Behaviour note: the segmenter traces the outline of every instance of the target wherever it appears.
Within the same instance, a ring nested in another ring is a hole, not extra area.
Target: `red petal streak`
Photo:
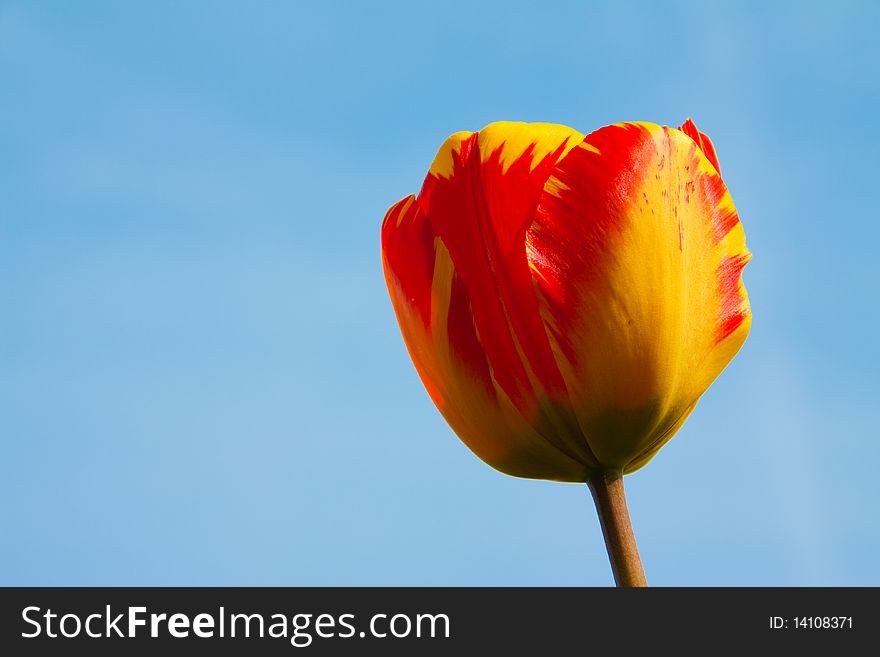
[[[718,173],[721,173],[716,153],[712,142],[708,136],[699,131],[692,119],[688,118],[678,129],[691,137],[707,158],[713,165]]]
[[[528,148],[504,170],[501,160],[502,147],[481,157],[477,133],[462,142],[460,152],[453,152],[453,172],[448,179],[428,174],[419,197],[419,203],[448,250],[469,299],[478,335],[496,381],[519,409],[531,413],[534,409],[536,391],[527,366],[546,394],[565,399],[565,386],[554,359],[538,310],[525,249],[525,233],[532,221],[545,182],[564,149],[564,143],[532,167],[532,147]]]
[[[481,383],[489,399],[496,400],[496,394],[484,349],[477,335],[472,311],[466,288],[458,276],[453,275],[447,321],[447,327],[448,337],[452,351],[458,358],[463,367],[470,372],[471,376]]]
[[[433,274],[435,259],[435,235],[430,223],[421,211],[413,194],[392,206],[386,214],[382,226],[382,249],[390,269],[410,304],[416,308],[425,326],[430,327],[431,311],[431,295]]]
[[[698,178],[696,184],[700,185],[707,200],[713,209],[712,222],[715,230],[716,238],[719,242],[739,223],[738,215],[732,203],[727,204],[723,202],[728,193],[726,187],[720,175],[703,175]]]
[[[721,263],[718,269],[718,277],[719,293],[721,297],[720,322],[716,336],[716,342],[720,342],[732,334],[742,323],[749,314],[748,306],[744,306],[740,287],[741,283],[741,274],[751,255],[747,253],[739,256],[725,258]]]
[[[716,230],[716,234],[719,241],[738,223],[738,216],[732,205],[726,207],[721,201],[727,191],[720,174],[720,168],[714,147],[709,137],[703,133],[699,131],[692,119],[688,118],[678,129],[688,135],[695,143],[714,167],[719,176],[703,176],[701,181],[706,197],[717,210],[713,220]]]

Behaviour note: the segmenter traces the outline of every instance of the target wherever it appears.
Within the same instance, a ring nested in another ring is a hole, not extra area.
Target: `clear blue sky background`
[[[676,125],[689,115],[713,138],[755,256],[745,275],[755,315],[751,337],[673,441],[645,469],[626,479],[631,511],[650,583],[661,585],[880,585],[878,386],[878,108],[880,101],[879,3],[517,3],[236,3],[0,2],[0,584],[607,585],[612,579],[587,486],[510,479],[481,464],[453,435],[429,400],[408,358],[386,293],[379,256],[379,222],[390,203],[417,189],[444,136],[501,119],[557,121],[585,131],[631,118]]]

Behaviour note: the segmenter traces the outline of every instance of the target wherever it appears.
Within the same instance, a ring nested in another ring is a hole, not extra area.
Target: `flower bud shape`
[[[391,207],[382,224],[382,259],[389,292],[407,348],[428,394],[456,434],[479,458],[507,475],[582,483],[601,470],[633,471],[644,465],[681,426],[702,395],[743,344],[752,321],[741,273],[749,258],[742,226],[722,177],[712,142],[689,120],[677,129],[646,123],[619,123],[585,136],[566,126],[540,123],[494,122],[476,133],[460,132],[449,137],[436,155],[419,194],[406,197]]]

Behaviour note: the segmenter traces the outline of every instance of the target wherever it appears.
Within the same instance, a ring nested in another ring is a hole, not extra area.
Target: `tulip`
[[[389,209],[382,224],[382,259],[389,292],[409,354],[433,402],[461,440],[485,463],[511,476],[589,483],[598,510],[617,584],[645,585],[623,493],[622,476],[643,467],[683,424],[700,397],[745,342],[752,318],[741,274],[750,257],[738,216],[722,177],[712,142],[689,120],[677,129],[646,123],[619,123],[585,135],[563,125],[494,122],[476,133],[460,132],[449,137],[437,153],[418,195],[407,196]]]

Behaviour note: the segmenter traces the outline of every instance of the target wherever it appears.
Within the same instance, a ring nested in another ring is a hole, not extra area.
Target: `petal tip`
[[[450,178],[453,174],[455,166],[455,159],[460,157],[464,147],[463,145],[474,133],[466,131],[459,131],[451,135],[445,140],[434,159],[429,170],[429,175],[444,178]]]
[[[721,172],[716,152],[713,144],[710,138],[699,130],[690,116],[677,129],[691,138],[713,166],[720,176]]]

